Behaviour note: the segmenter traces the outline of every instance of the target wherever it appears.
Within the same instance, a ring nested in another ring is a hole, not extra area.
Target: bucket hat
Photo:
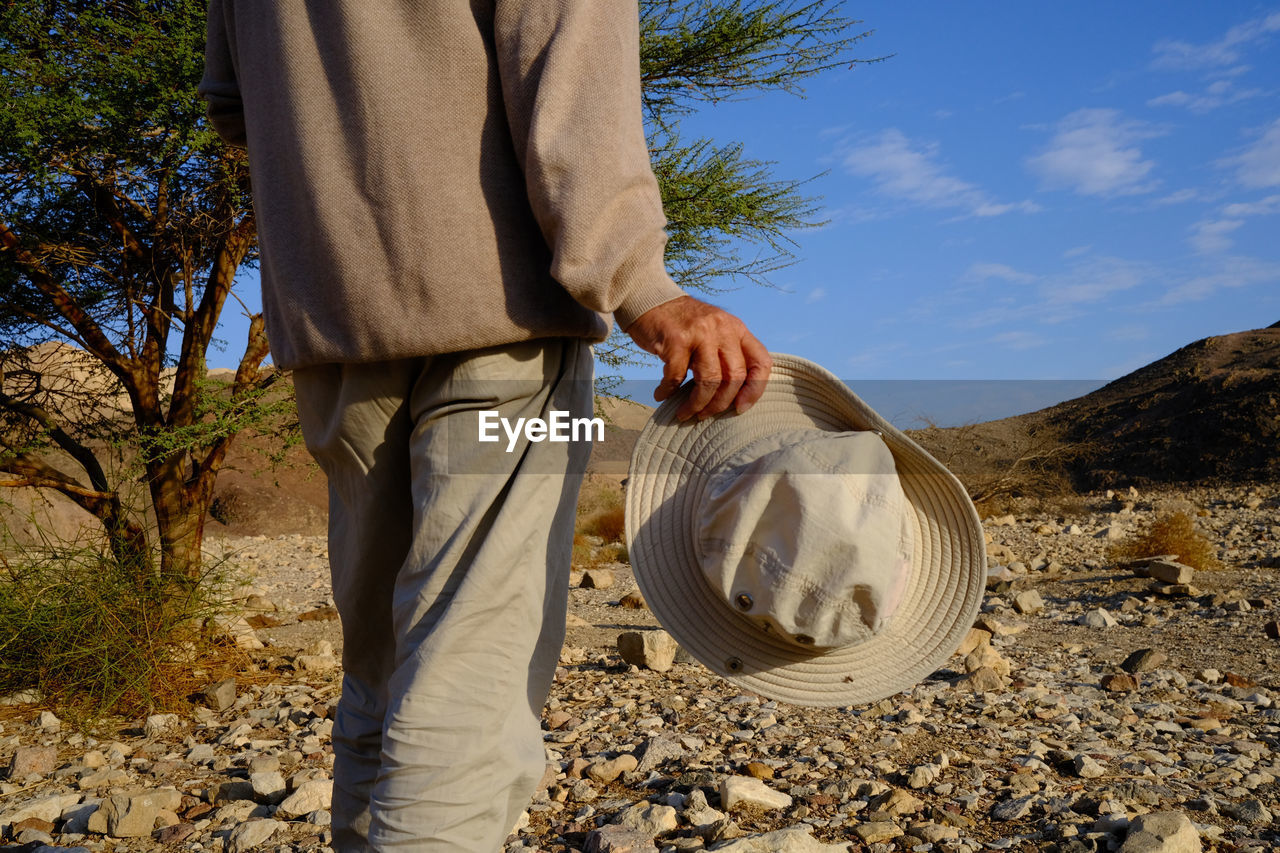
[[[626,519],[629,552],[638,587],[660,623],[687,652],[719,676],[769,698],[806,706],[844,706],[876,701],[913,686],[940,667],[957,648],[979,612],[986,576],[984,536],[977,514],[963,486],[943,465],[872,409],[831,372],[803,358],[775,353],[772,375],[761,398],[748,412],[682,423],[674,415],[688,387],[661,404],[643,429],[632,454],[627,492]]]

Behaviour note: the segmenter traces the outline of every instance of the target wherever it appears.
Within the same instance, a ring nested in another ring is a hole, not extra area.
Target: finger
[[[701,419],[711,417],[727,410],[739,392],[747,373],[744,356],[740,349],[733,346],[718,353],[721,363],[721,383],[707,404],[697,415]]]
[[[654,391],[654,401],[662,402],[672,395],[682,384],[688,371],[690,351],[684,347],[673,350],[663,358],[663,379]]]
[[[694,351],[692,361],[694,383],[689,395],[677,412],[677,419],[684,421],[700,413],[714,395],[721,382],[720,363],[717,351],[701,349]]]
[[[742,340],[743,349],[746,360],[746,377],[735,400],[735,410],[740,414],[748,410],[758,401],[765,391],[772,367],[772,359],[767,349],[752,335],[748,332]]]

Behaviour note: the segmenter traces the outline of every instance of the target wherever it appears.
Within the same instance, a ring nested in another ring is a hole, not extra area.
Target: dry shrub
[[[580,527],[580,531],[588,535],[597,536],[606,542],[621,542],[625,535],[625,507],[617,506],[600,510],[583,521]]]
[[[1108,550],[1109,559],[1119,562],[1166,554],[1175,554],[1180,562],[1200,570],[1215,570],[1223,567],[1217,558],[1212,544],[1196,527],[1193,518],[1185,512],[1175,512],[1162,515],[1152,522],[1145,531],[1119,541]]]
[[[223,673],[242,661],[243,656],[223,646],[201,628],[207,618],[226,609],[226,580],[213,570],[201,579],[162,578],[148,566],[129,565],[90,547],[67,547],[26,553],[0,563],[0,695],[32,690],[65,716],[89,720],[105,715],[182,708],[188,695],[201,687],[195,671]]]

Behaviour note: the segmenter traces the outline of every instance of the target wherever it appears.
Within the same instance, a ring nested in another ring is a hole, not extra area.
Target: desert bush
[[[580,531],[587,535],[599,537],[607,543],[612,542],[621,542],[625,536],[625,508],[621,506],[617,506],[597,511],[584,520],[580,526]]]
[[[108,551],[80,545],[31,549],[11,559],[0,560],[0,696],[33,689],[46,701],[72,714],[87,717],[177,706],[192,691],[192,664],[220,654],[216,646],[199,627],[225,601],[220,580],[213,572],[197,579],[162,577],[149,562],[141,565],[121,563]]]
[[[1211,542],[1196,528],[1194,519],[1188,513],[1179,511],[1160,515],[1141,532],[1121,540],[1108,549],[1108,558],[1117,562],[1121,562],[1159,555],[1170,554],[1176,555],[1179,561],[1196,569],[1211,570],[1222,568]]]

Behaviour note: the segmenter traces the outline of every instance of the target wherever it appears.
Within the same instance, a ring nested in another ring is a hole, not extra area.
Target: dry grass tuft
[[[1117,562],[1121,562],[1165,554],[1175,554],[1180,562],[1201,570],[1216,570],[1224,567],[1217,558],[1213,544],[1196,528],[1194,519],[1185,512],[1173,512],[1158,517],[1145,531],[1120,541],[1108,549],[1108,558]]]
[[[607,543],[624,541],[625,533],[625,508],[620,506],[600,510],[583,521],[579,528],[582,533],[598,537]]]

